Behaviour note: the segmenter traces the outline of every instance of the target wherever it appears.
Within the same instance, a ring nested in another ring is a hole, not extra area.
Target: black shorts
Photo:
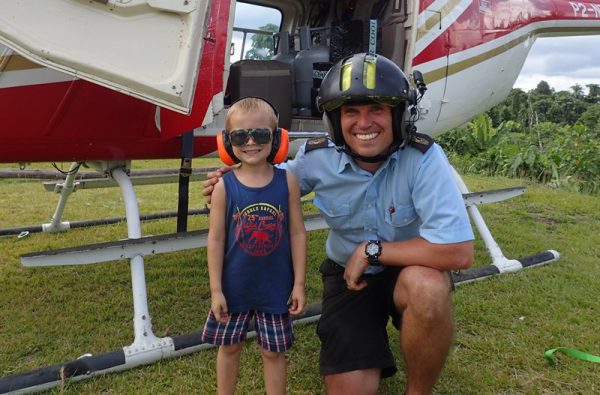
[[[347,289],[345,280],[343,278],[344,268],[327,258],[320,266],[323,283],[322,313],[317,328],[317,333],[321,341],[320,364],[320,375],[328,375],[364,369],[380,368],[382,378],[392,376],[397,370],[394,358],[389,345],[387,329],[388,318],[391,316],[395,325],[399,327],[400,319],[393,302],[393,291],[400,268],[389,267],[382,273],[364,276],[368,283],[367,287],[360,291],[351,291]]]

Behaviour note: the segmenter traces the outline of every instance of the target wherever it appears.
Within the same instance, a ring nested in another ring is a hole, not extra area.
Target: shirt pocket
[[[313,199],[313,203],[320,211],[330,228],[341,229],[350,228],[350,214],[351,212],[349,203],[340,202],[339,200],[334,200],[324,199],[317,196]]]
[[[413,223],[417,218],[417,214],[413,205],[404,206],[391,204],[386,212],[385,217],[386,223],[392,226],[397,227],[404,227],[409,225]]]

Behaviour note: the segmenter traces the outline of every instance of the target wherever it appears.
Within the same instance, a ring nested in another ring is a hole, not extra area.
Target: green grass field
[[[573,347],[596,355],[600,354],[600,309],[597,296],[600,291],[600,200],[595,197],[529,184],[525,195],[503,202],[481,207],[481,211],[498,243],[508,258],[518,258],[549,249],[560,251],[560,260],[549,265],[459,286],[454,294],[456,327],[455,344],[435,392],[441,394],[591,394],[600,392],[600,365],[560,356],[558,366],[550,366],[542,355],[546,349],[561,346]],[[71,230],[58,234],[35,233],[25,237],[0,236],[0,376],[6,376],[72,360],[86,353],[103,353],[129,345],[133,340],[131,283],[128,260],[91,265],[39,268],[23,268],[18,257],[26,253],[127,238],[125,222],[113,225]],[[205,250],[199,249],[145,258],[149,307],[156,336],[172,336],[199,331],[209,307],[209,292]],[[52,389],[50,393],[197,394],[215,393],[215,350],[211,349],[121,373],[102,376]],[[48,223],[53,213],[59,196],[45,191],[40,181],[0,180],[1,228]],[[323,389],[317,366],[319,343],[315,333],[315,323],[297,326],[298,342],[289,354],[288,389],[289,394],[322,394]],[[117,187],[98,190],[80,190],[71,197],[63,218],[70,221],[124,216],[122,197]],[[135,187],[141,214],[177,210],[177,184]],[[240,394],[263,394],[260,358],[255,340],[250,340],[244,349],[238,386]],[[307,289],[310,304],[318,302],[321,289],[317,266],[324,257],[325,231],[310,232]],[[466,177],[465,181],[472,191],[520,186],[520,180]],[[143,223],[143,235],[155,235],[175,232],[175,219]],[[401,373],[382,382],[380,394],[399,394],[403,392],[405,376]],[[190,208],[204,208],[199,182],[191,183]],[[134,162],[133,168],[178,167],[178,161]],[[479,238],[476,244],[476,266],[488,265],[490,260]],[[396,330],[389,328],[399,367],[403,366]],[[206,218],[195,216],[189,219],[189,230],[206,228]],[[193,166],[214,166],[216,162],[195,160]]]

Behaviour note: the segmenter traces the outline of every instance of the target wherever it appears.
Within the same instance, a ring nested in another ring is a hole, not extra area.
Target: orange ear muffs
[[[229,166],[232,166],[240,162],[233,152],[227,131],[223,130],[218,132],[216,136],[217,144],[217,148],[220,160],[225,164]]]
[[[287,129],[278,128],[273,132],[272,147],[271,152],[267,158],[268,162],[275,164],[284,162],[287,158],[289,150],[289,137]],[[216,134],[218,155],[221,161],[228,166],[232,166],[240,162],[238,158],[235,155],[232,148],[227,131],[223,130]]]
[[[277,128],[273,133],[272,145],[272,149],[270,154],[267,159],[270,163],[275,164],[282,163],[287,159],[289,148],[289,139],[288,130],[281,128]]]

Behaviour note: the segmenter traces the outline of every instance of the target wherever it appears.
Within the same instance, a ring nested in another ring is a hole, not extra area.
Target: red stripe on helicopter
[[[477,0],[472,2],[458,19],[412,60],[414,66],[472,48],[499,38],[533,23],[559,20],[563,21],[576,20],[600,20],[600,1],[574,2],[570,1],[558,2],[550,2],[546,0],[516,1],[506,1],[502,2]],[[421,2],[424,8],[426,2]]]

